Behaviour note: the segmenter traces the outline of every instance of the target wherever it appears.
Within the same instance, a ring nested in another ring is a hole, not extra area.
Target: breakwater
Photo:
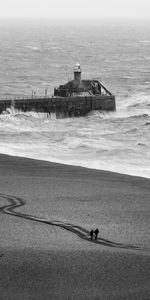
[[[43,112],[49,114],[55,113],[57,118],[67,117],[84,116],[89,112],[93,110],[102,110],[113,111],[116,109],[115,100],[115,96],[111,95],[99,95],[95,96],[91,96],[61,97],[38,97],[28,98],[12,99],[8,99],[0,100],[0,114],[6,111],[10,108],[13,108],[19,111],[26,112],[30,111],[39,112]]]

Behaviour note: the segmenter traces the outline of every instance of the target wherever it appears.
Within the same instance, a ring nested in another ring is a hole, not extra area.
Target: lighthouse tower
[[[81,68],[79,63],[76,63],[74,67],[74,83],[77,87],[80,83],[81,79]]]

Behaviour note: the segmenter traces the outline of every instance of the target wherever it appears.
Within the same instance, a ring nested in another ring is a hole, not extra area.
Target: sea
[[[22,97],[29,97],[33,94],[37,96],[43,96],[46,88],[49,96],[53,94],[53,89],[73,78],[73,68],[76,62],[80,63],[82,70],[82,79],[99,79],[116,97],[116,112],[94,111],[83,117],[76,118],[56,119],[54,113],[50,116],[46,114],[33,112],[23,113],[12,108],[0,115],[0,153],[16,156],[20,156],[72,165],[76,165],[94,169],[99,169],[150,178],[150,20],[99,20],[93,19],[89,20],[41,19],[0,19],[0,99],[10,99]]]

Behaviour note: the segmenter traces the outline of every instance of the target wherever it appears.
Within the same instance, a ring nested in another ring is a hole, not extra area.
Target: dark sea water
[[[43,96],[46,87],[50,96],[53,92],[53,88],[64,83],[73,77],[73,67],[76,62],[80,62],[82,69],[82,78],[88,79],[97,78],[116,96],[117,112],[92,112],[86,117],[57,120],[54,115],[49,118],[43,114],[32,113],[22,114],[11,109],[9,114],[0,115],[0,153],[22,156],[51,161],[84,166],[97,169],[102,169],[146,177],[150,177],[150,23],[146,22],[91,21],[26,20],[0,20],[0,99],[31,95],[34,90],[38,96]]]

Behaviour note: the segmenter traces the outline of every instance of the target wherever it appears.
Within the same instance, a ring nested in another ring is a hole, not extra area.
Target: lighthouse
[[[81,68],[79,63],[76,63],[74,67],[74,82],[75,86],[79,86],[81,79]]]

